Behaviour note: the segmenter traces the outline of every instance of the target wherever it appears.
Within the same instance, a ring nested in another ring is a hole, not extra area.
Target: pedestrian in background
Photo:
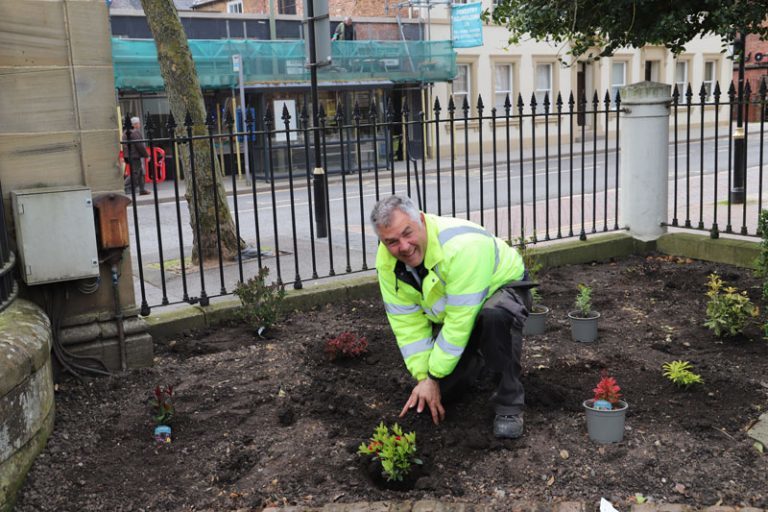
[[[131,189],[135,190],[138,188],[140,195],[149,195],[150,193],[145,187],[145,178],[144,159],[150,156],[142,140],[143,136],[140,130],[141,126],[141,122],[139,117],[131,117],[131,127],[123,133],[125,143],[127,148],[124,158],[126,163],[130,166],[130,173],[125,178],[124,182],[125,192],[130,193]]]
[[[343,21],[338,24],[333,35],[332,40],[344,40],[348,41],[355,40],[355,32],[354,27],[351,16],[346,16]]]

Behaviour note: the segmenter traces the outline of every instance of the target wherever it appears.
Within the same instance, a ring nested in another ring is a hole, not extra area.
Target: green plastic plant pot
[[[594,312],[590,313],[594,316],[586,318],[577,316],[577,312],[576,311],[568,313],[569,320],[570,318],[572,339],[577,342],[590,343],[596,341],[598,337],[598,320],[600,317],[600,313]]]
[[[546,306],[536,305],[530,313],[523,328],[523,335],[539,335],[544,333],[546,328],[546,318],[550,310]]]
[[[617,407],[611,410],[599,410],[592,407],[594,400],[589,399],[583,402],[586,417],[588,434],[590,439],[596,443],[603,444],[617,443],[623,440],[624,429],[626,412],[628,408],[628,403],[619,399]]]

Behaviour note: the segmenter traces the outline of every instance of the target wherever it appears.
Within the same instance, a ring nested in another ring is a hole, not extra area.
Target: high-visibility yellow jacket
[[[426,271],[421,280],[421,292],[414,276],[388,250],[384,244],[379,244],[376,261],[379,283],[388,318],[407,368],[414,378],[420,381],[430,375],[439,379],[450,374],[457,364],[468,342],[477,315],[485,301],[498,289],[509,282],[522,279],[525,271],[522,259],[516,250],[478,225],[464,220],[425,214],[427,234],[427,246],[423,263]],[[439,333],[433,338],[433,325],[441,325]]]

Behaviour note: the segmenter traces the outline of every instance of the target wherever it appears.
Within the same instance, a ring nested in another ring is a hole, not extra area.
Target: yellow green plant
[[[382,473],[387,481],[402,481],[410,472],[414,464],[422,464],[422,460],[415,456],[417,451],[415,432],[403,433],[402,429],[396,422],[390,430],[382,421],[375,430],[374,434],[369,443],[362,442],[358,449],[358,455],[373,455],[374,460],[379,460],[382,467]]]
[[[745,290],[740,292],[733,286],[725,286],[719,275],[712,273],[709,277],[707,295],[709,299],[706,309],[707,321],[703,324],[714,332],[716,336],[721,337],[728,336],[732,337],[742,333],[750,319],[756,318],[759,314],[759,309],[751,302]]]
[[[695,384],[703,384],[703,380],[701,376],[691,371],[693,367],[690,362],[686,361],[678,360],[665,363],[662,365],[663,375],[676,385],[683,388],[687,388]]]

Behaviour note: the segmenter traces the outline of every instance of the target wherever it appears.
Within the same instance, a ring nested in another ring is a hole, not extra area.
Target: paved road
[[[237,183],[238,194],[228,195],[230,210],[237,213],[241,236],[248,244],[261,249],[262,259],[244,260],[241,271],[246,279],[255,272],[258,264],[266,265],[286,283],[371,269],[375,258],[376,240],[365,219],[379,194],[406,193],[421,200],[427,211],[471,218],[503,237],[531,236],[535,228],[539,238],[578,235],[583,227],[586,234],[616,227],[615,199],[617,170],[616,153],[599,140],[596,155],[591,141],[585,141],[586,152],[573,155],[550,150],[550,157],[508,162],[499,159],[494,166],[492,155],[485,155],[482,168],[476,155],[467,170],[463,154],[452,165],[440,154],[440,168],[434,160],[427,162],[428,169],[410,167],[400,162],[393,178],[391,170],[379,170],[378,188],[373,172],[331,177],[329,185],[330,237],[323,239],[314,238],[313,210],[305,176],[295,177],[292,189],[287,179],[273,185],[258,180],[255,195],[243,180]],[[229,292],[241,274],[240,265],[229,263],[206,270],[201,277],[197,269],[186,265],[183,276],[179,260],[183,243],[185,258],[190,256],[192,234],[186,202],[176,206],[171,185],[165,182],[158,193],[159,201],[143,199],[138,206],[139,227],[145,292],[148,304],[159,304],[163,299],[162,283],[168,285],[165,294],[171,303],[184,298],[183,284],[187,284],[187,296],[199,295],[204,286],[208,296]],[[729,151],[727,139],[711,140],[678,145],[678,155],[670,146],[670,209],[675,206],[674,195],[677,182],[677,213],[670,216],[684,221],[694,215],[693,226],[703,217],[695,206],[713,177],[717,157],[718,182],[728,179]],[[759,144],[749,144],[748,174],[755,174],[760,156]],[[138,296],[140,292],[138,258],[133,258]],[[719,186],[719,198],[726,198],[727,182]],[[705,202],[715,197],[708,190]],[[131,236],[136,239],[132,224]]]

